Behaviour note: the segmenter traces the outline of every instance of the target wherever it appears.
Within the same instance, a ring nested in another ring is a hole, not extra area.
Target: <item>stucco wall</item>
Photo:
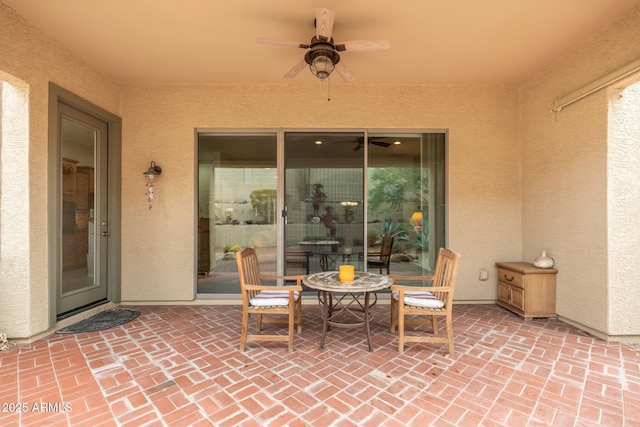
[[[0,326],[10,337],[27,337],[47,329],[49,314],[48,308],[49,298],[47,214],[48,210],[46,177],[48,148],[48,100],[49,82],[52,81],[91,102],[115,114],[119,115],[120,97],[119,84],[90,68],[62,46],[47,37],[27,23],[10,8],[0,3],[0,70],[21,82],[27,95],[29,112],[23,134],[11,136],[22,139],[29,164],[22,165],[27,174],[21,178],[23,186],[26,180],[28,191],[23,193],[17,205],[25,205],[25,211],[20,220],[29,224],[25,231],[11,236],[12,245],[24,248],[23,254],[1,253],[2,269],[24,271],[17,280],[3,280],[0,284],[0,294],[3,308],[0,312]],[[5,262],[5,257],[11,257],[11,264]],[[12,185],[4,181],[2,185]]]
[[[531,260],[545,248],[549,256],[554,257],[559,271],[557,278],[557,313],[565,319],[604,335],[615,334],[640,335],[640,322],[623,325],[620,320],[608,316],[611,310],[626,314],[639,313],[640,288],[625,289],[613,284],[608,272],[618,269],[621,262],[608,248],[610,221],[608,217],[607,194],[611,192],[607,185],[608,147],[608,114],[609,94],[605,89],[593,94],[556,113],[551,112],[555,100],[635,60],[640,56],[640,9],[636,8],[621,21],[592,36],[538,75],[521,88],[522,146],[523,185],[522,190],[523,258]],[[620,302],[621,297],[611,298],[610,292],[623,291],[624,304],[612,306],[613,299]]]
[[[30,336],[48,327],[47,193],[42,184],[42,171],[47,169],[48,85],[50,81],[123,118],[122,205],[122,300],[127,301],[187,301],[193,298],[195,227],[195,128],[404,129],[448,129],[448,246],[463,254],[456,299],[460,301],[495,300],[495,260],[531,260],[544,249],[555,258],[558,270],[557,312],[565,319],[606,334],[639,334],[637,318],[617,316],[611,312],[638,313],[639,289],[628,284],[612,284],[611,273],[627,271],[624,258],[609,256],[608,237],[614,224],[608,222],[607,196],[613,191],[607,187],[608,97],[603,90],[555,114],[550,113],[554,99],[640,57],[640,31],[640,8],[628,14],[624,20],[600,32],[523,85],[519,92],[510,87],[482,86],[364,86],[333,83],[331,101],[327,101],[325,84],[239,85],[121,85],[89,67],[63,47],[41,34],[4,5],[0,5],[0,70],[23,82],[29,103],[28,134],[20,136],[28,146],[28,191],[23,200],[29,226],[18,237],[27,249],[18,261],[27,266],[24,279],[0,283],[3,309],[0,313],[0,327],[14,337]],[[152,210],[148,211],[141,174],[153,159],[164,168]],[[492,273],[488,282],[478,281],[479,268],[486,268]]]
[[[496,300],[495,274],[486,283],[478,280],[480,267],[493,272],[496,260],[516,260],[521,258],[520,211],[520,152],[517,130],[517,95],[513,88],[489,86],[473,87],[449,86],[367,86],[332,84],[331,102],[327,100],[325,84],[319,82],[309,85],[128,85],[123,88],[123,186],[122,301],[169,300],[191,300],[194,295],[195,128],[277,129],[282,128],[332,129],[349,128],[449,129],[448,164],[448,245],[463,255],[456,296],[457,300]],[[149,212],[144,195],[144,183],[141,174],[152,160],[163,167],[163,175],[156,189],[153,209]]]
[[[635,334],[640,336],[640,270],[637,265],[640,254],[640,164],[640,81],[622,90],[611,89],[611,104],[609,126],[608,163],[609,167],[608,198],[609,238],[608,242],[609,266],[608,274],[609,292],[608,302],[609,310],[609,323],[608,334],[616,336]]]

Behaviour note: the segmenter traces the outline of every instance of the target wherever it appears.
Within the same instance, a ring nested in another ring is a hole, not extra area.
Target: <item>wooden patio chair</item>
[[[438,255],[433,276],[391,276],[394,282],[391,287],[392,294],[391,303],[391,332],[398,330],[398,352],[403,353],[405,342],[426,343],[446,343],[450,354],[454,354],[454,346],[452,324],[452,313],[454,292],[458,269],[461,256],[448,249],[440,248]],[[405,330],[405,324],[428,324],[432,325],[433,335],[406,335]],[[421,286],[399,285],[400,281],[432,281],[432,286]],[[445,317],[446,336],[438,336],[438,327],[437,320],[438,316]]]
[[[236,254],[242,297],[242,325],[240,345],[240,351],[245,351],[246,341],[288,341],[289,353],[294,351],[294,328],[296,325],[299,334],[302,330],[302,280],[303,276],[283,276],[260,274],[257,256],[254,248],[246,248]],[[262,323],[288,323],[288,334],[261,334]],[[261,280],[295,280],[297,284],[280,286],[276,285],[263,285]],[[257,321],[257,330],[255,335],[248,335],[249,314],[256,315]]]
[[[385,236],[382,240],[382,244],[377,259],[367,258],[367,268],[378,268],[381,275],[384,268],[386,268],[386,274],[389,275],[390,273],[390,263],[391,255],[394,239],[394,237],[390,236]]]

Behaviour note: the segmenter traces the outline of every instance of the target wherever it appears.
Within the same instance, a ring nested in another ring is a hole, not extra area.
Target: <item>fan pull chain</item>
[[[330,94],[330,84],[331,78],[329,78],[331,77],[327,78],[327,82],[328,88],[327,86],[328,92],[328,99],[326,100],[331,101]]]

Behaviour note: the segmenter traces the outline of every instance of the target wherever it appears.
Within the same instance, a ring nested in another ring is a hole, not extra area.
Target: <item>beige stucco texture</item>
[[[118,83],[88,66],[64,47],[44,35],[25,21],[9,8],[0,3],[0,78],[12,86],[11,90],[19,92],[17,97],[25,100],[23,113],[12,119],[10,128],[2,127],[0,154],[2,160],[0,206],[0,222],[2,226],[0,260],[0,329],[13,337],[28,337],[49,328],[48,221],[48,184],[46,180],[48,165],[48,129],[49,83],[53,82],[119,116],[120,90]],[[8,111],[15,111],[16,105],[2,105],[3,121]],[[19,164],[8,164],[9,160],[6,156],[9,152]],[[20,225],[8,229],[11,223]],[[12,168],[18,170],[18,174],[12,173]]]
[[[46,184],[40,171],[47,170],[48,86],[51,81],[122,118],[122,214],[121,298],[123,302],[186,302],[194,300],[196,225],[196,158],[195,129],[255,130],[302,129],[354,129],[447,130],[447,245],[463,255],[456,293],[456,302],[494,302],[497,298],[495,261],[532,261],[544,248],[557,265],[557,312],[561,318],[600,335],[618,338],[640,335],[640,275],[626,264],[638,259],[638,215],[628,217],[629,198],[621,198],[627,177],[610,172],[626,155],[611,148],[610,92],[602,90],[556,113],[550,112],[556,99],[640,57],[640,9],[635,9],[625,20],[598,33],[520,86],[332,85],[328,101],[326,83],[261,85],[192,85],[130,84],[116,82],[87,65],[25,22],[12,11],[0,5],[0,70],[23,82],[28,91],[28,134],[22,136],[29,192],[23,196],[29,228],[16,237],[28,248],[14,262],[27,268],[7,266],[8,253],[1,253],[0,327],[15,337],[30,336],[47,329],[49,281],[47,261],[48,211]],[[152,210],[148,210],[142,173],[152,160],[164,168],[157,187]],[[635,222],[625,235],[617,233],[619,223]],[[28,276],[6,281],[15,267]],[[479,280],[479,269],[489,270],[489,281]],[[7,213],[6,198],[1,198],[3,219]],[[632,137],[622,132],[615,137],[626,142]]]
[[[420,124],[428,125],[418,129],[449,129],[448,175],[449,179],[449,245],[464,254],[466,266],[462,269],[458,292],[458,300],[493,301],[496,297],[495,283],[477,281],[480,268],[491,269],[496,259],[520,258],[519,146],[517,142],[517,98],[515,90],[501,87],[355,86],[343,85],[332,89],[332,98],[329,102],[317,85],[235,86],[136,85],[124,87],[123,106],[123,236],[140,236],[135,239],[123,238],[122,299],[129,301],[143,301],[163,299],[188,300],[193,298],[195,231],[194,177],[195,151],[194,128],[303,129],[378,128],[415,129]],[[147,210],[141,173],[152,159],[163,166],[163,171],[152,210]]]
[[[640,10],[636,8],[626,19],[601,30],[520,88],[522,163],[522,205],[523,259],[533,259],[543,247],[555,259],[558,270],[557,312],[564,319],[608,337],[620,337],[640,334],[640,270],[635,268],[640,240],[639,218],[628,214],[638,211],[638,158],[640,154],[637,129],[639,117],[637,96],[634,109],[627,108],[627,116],[619,112],[624,109],[615,85],[590,95],[556,113],[551,112],[554,101],[640,58]],[[617,85],[630,84],[628,80]]]

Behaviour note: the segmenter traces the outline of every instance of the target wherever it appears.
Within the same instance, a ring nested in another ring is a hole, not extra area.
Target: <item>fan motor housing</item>
[[[316,37],[313,37],[311,41],[310,48],[306,53],[304,58],[306,62],[310,65],[313,63],[314,59],[320,56],[324,56],[330,59],[335,66],[340,60],[340,56],[336,50],[333,44],[333,39],[325,40],[320,40]]]

